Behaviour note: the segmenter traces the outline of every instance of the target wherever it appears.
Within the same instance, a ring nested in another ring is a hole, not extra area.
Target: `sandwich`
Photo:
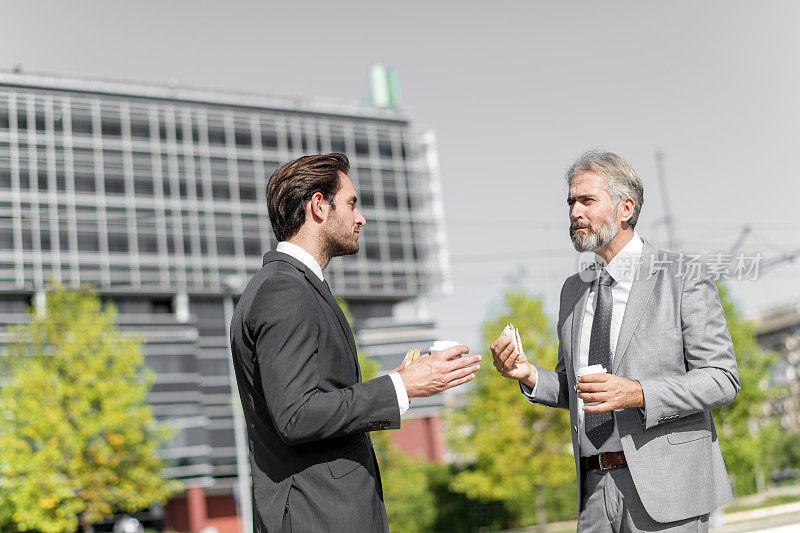
[[[511,339],[512,343],[520,354],[524,354],[521,339],[518,330],[510,323],[506,323],[501,335]]]
[[[405,357],[404,362],[405,366],[409,365],[415,361],[419,358],[421,353],[419,349],[415,349],[411,348],[407,353]]]

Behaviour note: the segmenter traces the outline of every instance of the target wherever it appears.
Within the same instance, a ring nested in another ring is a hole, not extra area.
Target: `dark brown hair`
[[[321,192],[325,200],[333,207],[333,200],[340,186],[339,172],[346,174],[350,167],[348,158],[342,153],[331,153],[329,154],[304,156],[283,165],[272,174],[267,185],[267,208],[273,231],[278,241],[284,241],[297,233],[305,221],[305,206],[315,192]]]

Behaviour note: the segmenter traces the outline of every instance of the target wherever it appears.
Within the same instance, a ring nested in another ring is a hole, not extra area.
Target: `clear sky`
[[[754,229],[741,250],[770,257],[799,248],[798,211],[800,184],[795,156],[800,152],[800,4],[793,1],[558,2],[462,1],[345,2],[55,1],[6,2],[0,22],[0,69],[10,69],[19,64],[27,71],[204,87],[278,95],[318,97],[354,102],[368,91],[368,67],[377,62],[399,69],[402,101],[419,127],[437,131],[455,292],[430,301],[443,338],[462,340],[478,351],[478,329],[506,287],[522,286],[544,297],[547,311],[555,316],[561,284],[575,269],[577,255],[569,242],[563,173],[576,156],[589,148],[609,148],[631,161],[645,183],[645,203],[637,230],[655,245],[666,245],[663,208],[653,152],[664,151],[667,189],[681,249],[707,253],[728,251],[745,223]],[[800,302],[800,260],[763,274],[758,281],[732,282],[733,296],[750,315],[773,305]]]

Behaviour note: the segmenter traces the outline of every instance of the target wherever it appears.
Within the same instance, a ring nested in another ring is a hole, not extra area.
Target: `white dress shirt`
[[[298,245],[286,241],[282,241],[277,244],[276,251],[286,254],[298,260],[306,266],[322,281],[324,281],[323,270],[313,255]],[[409,399],[402,379],[395,371],[388,374],[394,385],[401,417],[409,408]]]
[[[613,361],[620,330],[628,299],[641,257],[643,248],[643,241],[635,232],[631,239],[605,267],[613,279],[612,286],[612,313],[610,329],[610,351]],[[588,365],[590,340],[598,285],[598,279],[594,279],[586,303],[577,354],[577,358],[573,368],[578,369]],[[612,434],[601,446],[599,450],[592,444],[584,430],[584,421],[585,413],[579,404],[578,415],[578,421],[581,456],[587,456],[594,455],[600,452],[617,451],[623,450],[616,422]],[[603,259],[596,255],[596,260],[601,268],[604,264]],[[612,368],[607,371],[613,372]]]

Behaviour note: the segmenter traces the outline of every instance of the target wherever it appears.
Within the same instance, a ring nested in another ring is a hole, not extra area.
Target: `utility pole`
[[[233,363],[232,349],[230,341],[230,328],[234,311],[234,294],[241,294],[242,281],[234,275],[224,280],[225,291],[223,297],[224,312],[226,328],[225,333],[226,343],[228,350],[228,369],[229,375],[230,397],[234,426],[234,436],[236,453],[237,475],[237,506],[240,519],[241,533],[253,533],[252,496],[250,481],[249,456],[245,423],[237,385]]]
[[[675,236],[674,223],[671,208],[668,197],[664,167],[664,156],[662,151],[656,150],[655,156],[657,175],[660,187],[664,216],[662,220],[666,228],[667,236],[667,249],[675,251],[678,243]]]
[[[730,249],[729,254],[732,258],[736,254],[752,230],[751,225],[745,225],[739,235],[737,239]]]

